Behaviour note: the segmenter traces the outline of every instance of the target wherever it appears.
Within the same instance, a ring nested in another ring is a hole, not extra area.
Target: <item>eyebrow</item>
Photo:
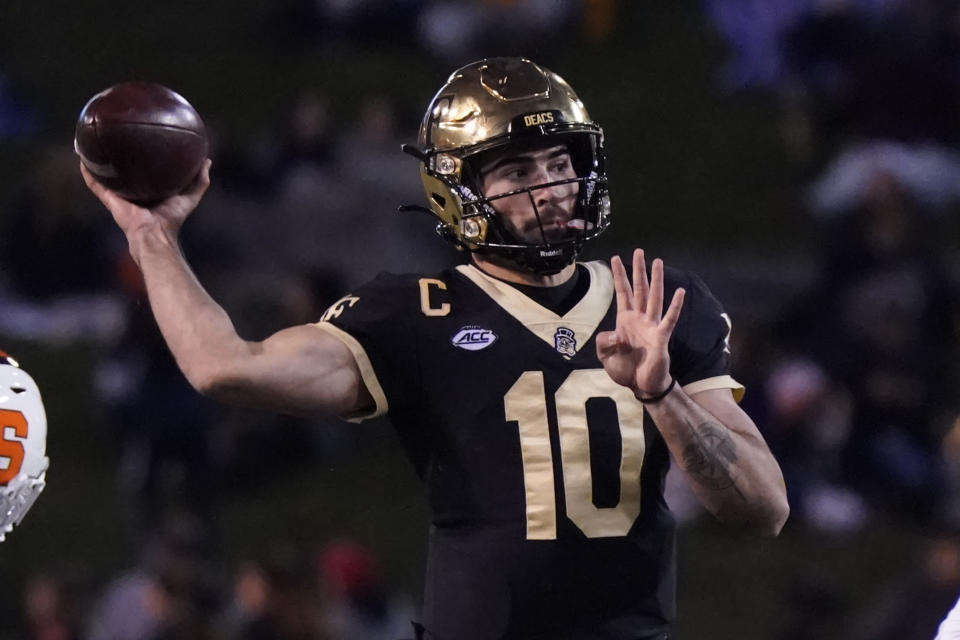
[[[481,174],[486,175],[508,164],[528,164],[534,161],[533,155],[536,151],[528,151],[501,158],[493,163],[493,165],[487,168],[481,168]],[[569,155],[569,150],[565,145],[558,147],[547,156],[546,160],[551,160],[563,155]]]

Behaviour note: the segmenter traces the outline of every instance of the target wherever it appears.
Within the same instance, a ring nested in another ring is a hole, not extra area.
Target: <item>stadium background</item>
[[[733,312],[735,332],[766,321],[813,281],[819,241],[811,217],[804,211],[803,192],[838,147],[838,139],[822,139],[809,157],[798,159],[784,141],[784,104],[774,92],[723,85],[722,70],[731,58],[730,46],[709,21],[703,3],[684,2],[585,2],[595,23],[576,22],[557,35],[478,51],[483,54],[522,53],[560,72],[576,89],[606,131],[616,224],[591,253],[598,256],[640,245],[675,264],[696,268]],[[412,142],[423,107],[451,69],[476,56],[428,50],[398,19],[338,33],[311,23],[307,6],[296,3],[209,2],[121,3],[107,1],[7,0],[0,9],[0,70],[17,114],[26,114],[23,126],[1,140],[0,212],[9,208],[53,147],[70,147],[76,115],[92,93],[123,79],[149,79],[169,85],[187,97],[224,140],[251,147],[277,122],[304,86],[317,89],[329,98],[332,128],[348,126],[371,91],[394,98],[401,135]],[[849,624],[871,613],[893,588],[913,580],[927,553],[933,530],[908,518],[878,518],[859,529],[838,534],[790,521],[779,540],[742,539],[697,516],[680,530],[678,638],[792,638],[788,625],[803,613]],[[42,388],[49,413],[49,486],[23,525],[0,548],[0,638],[22,637],[22,593],[29,576],[41,570],[81,576],[89,600],[115,574],[137,562],[139,542],[129,503],[117,488],[118,446],[92,385],[103,344],[76,337],[59,341],[32,338],[7,329],[0,344],[28,367]],[[381,559],[390,585],[416,594],[422,564],[426,513],[418,485],[387,426],[377,424],[358,427],[357,446],[341,458],[273,464],[239,488],[220,491],[215,508],[218,561],[227,567],[281,539],[303,546],[346,535],[366,545]],[[946,218],[939,240],[949,264],[958,249],[955,218]],[[397,150],[397,171],[415,171]]]

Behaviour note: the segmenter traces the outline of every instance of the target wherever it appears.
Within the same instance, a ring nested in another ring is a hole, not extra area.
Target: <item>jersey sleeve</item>
[[[389,413],[391,399],[402,398],[416,385],[417,377],[414,337],[411,325],[411,312],[415,310],[418,299],[416,289],[402,276],[382,274],[372,281],[340,299],[328,308],[316,325],[343,343],[351,352],[357,364],[364,383],[376,404],[372,411],[359,415],[341,416],[351,421],[358,422]]]
[[[671,372],[683,389],[689,394],[720,388],[730,388],[738,402],[742,396],[745,388],[730,375],[730,357],[729,338],[732,326],[729,316],[701,279],[694,274],[685,274],[686,297],[679,321],[671,341]]]

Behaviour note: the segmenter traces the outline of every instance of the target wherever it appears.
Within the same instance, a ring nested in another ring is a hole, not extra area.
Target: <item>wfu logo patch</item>
[[[476,351],[481,350],[491,345],[497,340],[497,336],[493,331],[476,326],[465,326],[458,331],[451,339],[451,343],[456,347],[471,351]]]
[[[555,344],[555,348],[560,354],[572,357],[576,355],[576,350],[577,344],[574,331],[565,327],[558,327],[554,337]]]

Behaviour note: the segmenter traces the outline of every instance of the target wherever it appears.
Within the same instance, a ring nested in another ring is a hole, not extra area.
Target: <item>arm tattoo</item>
[[[721,491],[732,487],[743,497],[735,484],[729,468],[737,461],[735,443],[724,426],[711,422],[706,422],[696,427],[691,426],[691,436],[694,441],[685,448],[683,454],[684,467],[691,478],[703,486],[713,490]]]

